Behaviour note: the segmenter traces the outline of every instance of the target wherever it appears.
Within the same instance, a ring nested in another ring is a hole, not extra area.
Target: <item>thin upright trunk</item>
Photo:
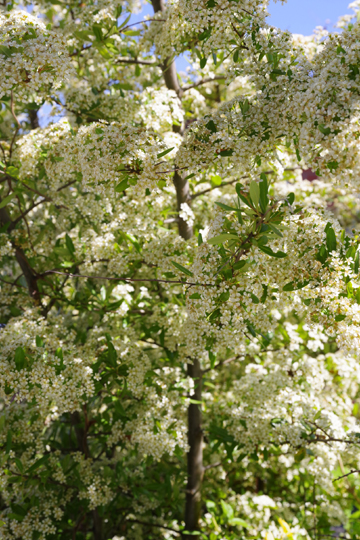
[[[201,510],[201,490],[203,475],[203,440],[201,404],[192,403],[189,407],[188,412],[188,441],[190,448],[187,457],[187,467],[188,477],[186,493],[185,524],[186,531],[195,531],[199,529],[199,522]],[[188,375],[194,380],[195,388],[195,392],[193,396],[194,401],[201,402],[202,392],[202,372],[199,360],[195,359],[193,364],[188,364]],[[184,534],[184,539],[189,540],[193,540],[194,536],[190,535]]]
[[[38,287],[36,273],[31,266],[26,257],[22,249],[18,246],[11,240],[12,245],[15,249],[15,255],[18,263],[22,271],[26,281],[28,288],[30,296],[35,302],[38,306],[40,303],[40,295]],[[9,223],[11,228],[12,222],[6,207],[0,209],[0,224],[4,225]]]
[[[203,475],[203,439],[201,409],[201,405],[193,403],[189,405],[188,414],[188,437],[189,451],[187,455],[187,482],[185,516],[185,530],[190,531],[199,530],[199,522],[201,510],[201,490]],[[180,213],[182,203],[191,204],[189,183],[186,179],[186,174],[175,171],[173,179],[177,197],[177,209]],[[162,66],[164,81],[167,88],[176,92],[177,96],[181,100],[183,93],[178,80],[175,63],[166,58]],[[199,359],[194,359],[192,363],[187,366],[189,376],[194,380],[195,388],[194,400],[201,402],[202,373]],[[179,216],[178,223],[179,235],[186,240],[190,239],[193,235],[193,228]],[[154,12],[165,11],[165,0],[152,0]],[[173,125],[173,131],[183,135],[184,127]],[[184,540],[193,540],[193,535],[183,534]]]
[[[75,410],[75,412],[71,414],[71,422],[74,428],[78,446],[80,451],[84,454],[86,458],[90,458],[89,446],[88,448],[86,428],[85,430],[82,425],[82,420],[79,412]],[[94,540],[103,540],[103,535],[102,520],[98,512],[97,507],[92,511],[93,521],[93,530]]]

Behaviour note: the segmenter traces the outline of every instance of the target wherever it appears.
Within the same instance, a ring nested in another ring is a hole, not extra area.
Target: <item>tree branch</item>
[[[143,60],[131,59],[125,58],[121,58],[116,60],[116,63],[132,64],[141,65],[155,65],[153,66],[159,65],[155,62],[147,61]]]
[[[134,278],[116,277],[96,276],[77,274],[70,273],[53,270],[48,270],[37,276],[40,278],[50,274],[55,274],[67,276],[71,278],[81,278],[96,279],[113,281],[136,282],[144,282],[169,283],[195,286],[195,285],[208,287],[217,285],[212,284],[187,282],[179,280],[170,280],[150,278]]]
[[[224,76],[217,76],[215,77],[202,79],[195,83],[194,84],[183,87],[182,88],[182,89],[184,92],[193,88],[195,88],[204,84],[215,81],[221,80],[225,80],[227,78]]]

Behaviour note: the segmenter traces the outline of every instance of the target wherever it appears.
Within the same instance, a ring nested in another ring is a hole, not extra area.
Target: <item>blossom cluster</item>
[[[18,98],[25,99],[29,92],[34,93],[45,92],[49,94],[49,90],[59,88],[72,72],[71,60],[68,54],[65,41],[61,34],[47,29],[45,25],[41,20],[30,15],[24,11],[12,11],[8,13],[0,13],[0,65],[3,75],[0,87],[0,97],[9,95],[13,90]]]

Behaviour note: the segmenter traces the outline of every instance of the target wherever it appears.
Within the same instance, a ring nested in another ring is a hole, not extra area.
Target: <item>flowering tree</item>
[[[0,140],[0,284],[1,290],[0,329],[0,496],[1,536],[4,540],[206,539],[321,539],[340,531],[347,538],[359,538],[358,511],[359,428],[358,417],[360,370],[356,357],[360,347],[359,204],[354,194],[359,188],[360,26],[351,14],[340,19],[341,32],[329,34],[321,28],[310,39],[277,30],[267,23],[266,0],[152,0],[153,15],[134,25],[128,19],[139,7],[135,1],[99,0],[82,3],[48,0],[25,6],[3,0],[0,15]],[[61,119],[40,128],[38,113],[45,103]],[[174,58],[186,52],[190,61],[187,73],[177,73]]]

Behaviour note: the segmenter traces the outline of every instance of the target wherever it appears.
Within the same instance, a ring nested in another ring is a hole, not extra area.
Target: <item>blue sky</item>
[[[348,8],[349,0],[290,0],[285,4],[281,4],[279,0],[276,4],[273,0],[270,0],[269,11],[271,15],[269,23],[282,29],[291,31],[293,33],[298,33],[306,35],[310,35],[315,27],[320,25],[325,26],[325,24],[330,31],[336,22],[339,16],[352,12]],[[153,13],[151,5],[145,5],[142,14],[149,14]],[[141,14],[133,16],[132,20],[135,22],[141,19]]]
[[[325,26],[329,31],[333,30],[339,16],[353,12],[347,8],[351,0],[290,0],[285,4],[281,4],[279,0],[276,4],[274,0],[270,0],[270,4],[268,10],[271,16],[268,21],[272,25],[278,27],[283,30],[288,30],[293,33],[307,35],[311,35],[316,26]],[[141,20],[143,15],[154,13],[150,4],[145,5],[141,13],[132,16],[131,22],[137,22]],[[189,65],[184,58],[179,57],[176,61],[178,70],[183,71]]]
[[[331,31],[339,16],[351,12],[348,8],[349,0],[289,0],[284,6],[279,2],[276,3],[271,0],[269,8],[270,15],[269,23],[282,29],[301,34],[310,35],[315,27],[320,25],[325,26]],[[151,5],[145,5],[142,13],[131,16],[131,22],[137,22],[142,20],[143,15],[153,13]],[[41,125],[45,125],[49,122],[48,115],[49,106],[45,105],[41,113]],[[185,59],[180,57],[176,61],[178,70],[185,71],[189,64]]]
[[[269,23],[284,30],[288,30],[294,33],[309,35],[316,26],[326,26],[330,31],[337,21],[338,17],[351,12],[348,8],[349,0],[288,0],[287,4],[282,5],[280,2],[274,3],[272,0],[269,7],[270,16]]]

